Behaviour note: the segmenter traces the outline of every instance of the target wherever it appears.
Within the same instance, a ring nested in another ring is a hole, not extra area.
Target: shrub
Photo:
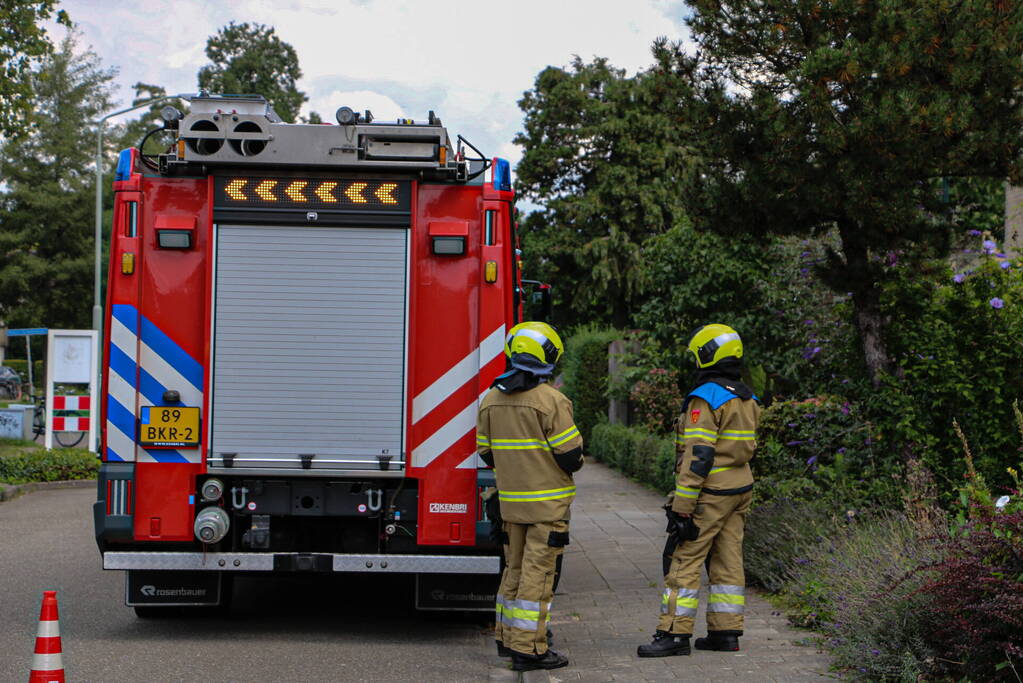
[[[951,422],[956,418],[973,444],[976,468],[994,483],[1004,477],[1005,467],[1014,464],[1018,443],[1009,404],[1023,393],[1023,283],[1023,262],[1000,259],[994,254],[983,254],[971,267],[954,273],[945,263],[931,264],[927,270],[904,271],[885,295],[885,312],[892,320],[887,338],[890,352],[897,368],[880,392],[872,392],[870,411],[879,432],[895,454],[907,449],[917,454],[952,489],[960,479],[961,453]]]
[[[944,558],[927,569],[925,581],[918,591],[921,601],[919,619],[928,626],[924,631],[925,639],[934,650],[944,653],[938,663],[940,672],[972,680],[1018,680],[1018,674],[1023,671],[1023,505],[1013,511],[999,512],[982,509],[945,543]]]
[[[818,545],[830,537],[841,522],[841,513],[836,512],[834,502],[788,487],[797,494],[792,496],[778,494],[776,481],[769,479],[756,482],[754,488],[754,502],[746,518],[744,541],[744,562],[747,582],[773,592],[783,591],[790,578],[790,568],[804,561]],[[804,480],[802,486],[808,490],[813,486]]]
[[[41,449],[33,449],[6,456],[0,457],[0,482],[11,484],[19,484],[31,482],[59,481],[96,478],[99,467],[99,461],[94,453],[81,449],[66,449],[45,451]]]
[[[633,424],[656,434],[672,434],[684,398],[679,387],[679,372],[673,369],[651,368],[644,372],[632,386],[629,396],[631,412],[630,417]]]
[[[862,418],[860,406],[836,397],[825,396],[797,401],[778,401],[764,411],[758,431],[758,451],[751,465],[756,479],[772,479],[776,484],[761,491],[761,499],[772,493],[812,499],[824,496],[832,501],[835,510],[850,506],[858,508],[874,505],[889,505],[899,499],[900,462],[888,452],[886,444],[879,444],[876,428]]]
[[[589,454],[597,458],[606,464],[662,492],[666,492],[674,488],[675,450],[673,440],[653,435],[639,428],[603,423],[594,428]]]
[[[607,396],[608,378],[608,345],[622,335],[616,330],[590,326],[579,329],[564,341],[566,346],[562,368],[565,394],[573,401],[575,422],[580,430],[585,444],[590,444],[592,427],[607,419],[609,400]]]
[[[928,624],[918,617],[930,599],[918,590],[924,579],[918,570],[940,558],[940,544],[934,541],[945,533],[943,524],[925,525],[898,514],[887,513],[839,526],[804,558],[798,559],[791,570],[785,598],[797,621],[821,631],[836,665],[857,679],[915,681],[931,668],[936,654],[943,651],[927,641]]]

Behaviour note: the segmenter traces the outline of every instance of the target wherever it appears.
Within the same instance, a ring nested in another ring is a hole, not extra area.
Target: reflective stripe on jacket
[[[582,439],[573,419],[571,400],[544,382],[531,389],[506,394],[493,387],[486,395],[480,407],[477,428],[477,449],[481,454],[489,450],[493,458],[502,518],[507,522],[522,523],[552,522],[568,518],[569,507],[576,490],[571,476],[557,464],[554,456],[571,452],[582,447]]]

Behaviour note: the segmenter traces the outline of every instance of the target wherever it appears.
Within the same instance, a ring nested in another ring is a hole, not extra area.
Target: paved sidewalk
[[[818,681],[828,676],[829,658],[812,646],[796,645],[812,634],[789,627],[784,616],[775,613],[768,602],[749,590],[747,594],[744,635],[739,653],[694,651],[691,656],[640,659],[634,654],[638,644],[649,641],[656,626],[662,590],[661,552],[665,538],[662,497],[601,464],[590,461],[575,477],[579,492],[572,507],[571,538],[564,561],[564,574],[553,604],[552,626],[556,649],[571,658],[569,667],[549,672],[529,672],[521,678],[525,681],[671,681],[675,680]],[[492,649],[491,682],[516,681],[517,677]],[[703,587],[695,635],[705,634],[704,606],[707,599]]]

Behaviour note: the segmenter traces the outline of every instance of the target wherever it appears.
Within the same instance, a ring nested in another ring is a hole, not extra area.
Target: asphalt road
[[[398,577],[332,577],[327,582],[307,579],[240,579],[235,583],[234,606],[227,616],[141,620],[124,603],[124,575],[118,571],[103,571],[93,536],[91,507],[96,491],[87,488],[41,491],[0,504],[0,681],[25,681],[29,674],[43,590],[57,590],[64,664],[69,682],[137,681],[151,683],[170,681],[374,681],[484,681],[494,661],[489,629],[479,623],[445,613],[418,613],[412,607],[412,585]]]

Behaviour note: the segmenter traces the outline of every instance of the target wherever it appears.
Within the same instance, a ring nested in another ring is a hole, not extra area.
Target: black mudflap
[[[416,578],[416,609],[423,610],[493,611],[500,579],[500,574],[418,574]]]
[[[221,604],[222,574],[216,571],[193,572],[179,571],[128,570],[126,574],[126,604],[130,606],[215,606]]]

